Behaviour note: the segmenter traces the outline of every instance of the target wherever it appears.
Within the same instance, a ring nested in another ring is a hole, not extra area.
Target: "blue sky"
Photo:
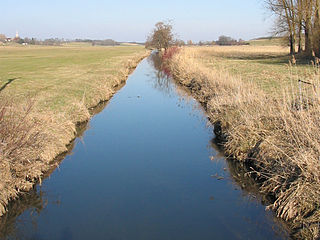
[[[41,39],[55,37],[70,39],[79,38],[102,39],[110,38],[120,41],[144,41],[156,22],[168,19],[173,20],[175,31],[181,39],[197,41],[202,40],[215,40],[221,35],[227,35],[236,38],[251,39],[257,37],[270,35],[272,23],[267,12],[263,7],[263,0],[217,0],[177,1],[169,0],[155,1],[137,0],[133,1],[125,0],[49,0],[1,0],[0,17],[0,32],[13,37],[17,29],[21,37],[36,37]]]

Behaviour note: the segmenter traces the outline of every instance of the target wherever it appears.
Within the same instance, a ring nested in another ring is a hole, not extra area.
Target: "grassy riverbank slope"
[[[276,212],[277,216],[291,223],[293,236],[297,238],[316,239],[319,235],[320,212],[319,208],[320,196],[320,136],[319,75],[316,58],[314,64],[295,64],[295,59],[289,64],[290,57],[288,49],[278,46],[242,46],[224,47],[214,46],[212,47],[185,47],[171,59],[170,64],[171,73],[176,80],[190,89],[193,95],[203,104],[207,111],[210,119],[215,126],[215,132],[218,138],[223,144],[226,154],[238,161],[242,162],[248,173],[260,183],[260,191],[269,196],[271,203],[268,207]],[[302,83],[298,80],[302,80],[309,83]]]
[[[70,45],[57,47],[35,46],[10,46],[0,47],[0,193],[0,216],[5,212],[8,202],[18,196],[20,192],[30,190],[36,181],[41,181],[41,175],[58,163],[53,161],[57,155],[67,150],[67,146],[75,137],[77,124],[89,120],[90,116],[90,109],[96,106],[99,102],[109,100],[119,86],[123,84],[130,73],[148,52],[141,46],[94,47],[85,45]]]

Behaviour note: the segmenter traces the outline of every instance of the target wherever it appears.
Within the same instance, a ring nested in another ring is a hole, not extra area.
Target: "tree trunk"
[[[307,55],[308,56],[312,56],[312,47],[311,30],[311,22],[307,21],[306,21],[304,30],[305,32],[305,51]]]
[[[297,13],[296,11],[297,17],[297,21],[298,39],[298,53],[301,53],[303,50],[302,41],[303,21],[303,0],[298,0],[296,1],[297,7],[296,5]]]
[[[298,45],[298,53],[301,53],[302,51],[302,21],[299,21],[298,32],[298,36],[299,40]]]
[[[305,12],[305,24],[304,28],[305,34],[305,51],[307,55],[307,56],[311,57],[312,55],[313,48],[312,45],[312,25],[311,21],[312,15],[312,4],[313,6],[312,0],[308,0],[304,2],[304,6],[303,8]]]
[[[313,49],[315,53],[315,54],[318,58],[320,54],[320,23],[319,4],[319,0],[316,1],[315,12],[314,22],[313,33]]]
[[[290,49],[290,55],[294,55],[295,53],[295,42],[294,37],[291,32],[289,37]]]

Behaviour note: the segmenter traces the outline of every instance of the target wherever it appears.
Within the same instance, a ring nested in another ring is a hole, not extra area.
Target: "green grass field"
[[[0,88],[6,86],[0,94],[7,94],[15,98],[15,101],[24,101],[26,97],[30,97],[37,101],[37,105],[40,111],[49,108],[60,112],[66,110],[71,104],[85,99],[86,106],[90,106],[96,102],[96,98],[102,96],[101,88],[105,89],[110,88],[114,85],[117,78],[125,69],[127,62],[146,53],[142,46],[95,47],[82,44],[70,44],[62,47],[29,46],[19,47],[0,47]]]
[[[286,39],[278,37],[271,37],[269,38],[265,37],[267,38],[254,39],[249,41],[250,45],[253,46],[287,46],[285,45],[289,42]]]

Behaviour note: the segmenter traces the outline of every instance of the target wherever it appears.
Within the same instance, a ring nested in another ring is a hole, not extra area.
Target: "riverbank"
[[[183,48],[170,60],[169,67],[174,79],[189,89],[194,97],[203,105],[207,112],[210,120],[215,126],[215,132],[219,141],[223,145],[226,155],[242,163],[250,176],[260,183],[260,192],[269,196],[270,204],[267,208],[274,210],[277,216],[289,222],[292,227],[292,236],[296,238],[315,239],[319,238],[319,226],[320,214],[319,207],[320,197],[319,158],[320,148],[319,119],[320,111],[318,95],[319,91],[317,83],[319,78],[317,68],[308,65],[294,66],[295,62],[288,63],[287,49],[280,50],[269,46],[256,48],[249,46],[243,47],[205,47]],[[302,85],[297,81],[301,78],[313,84],[311,89],[309,84]]]
[[[109,100],[118,88],[124,84],[128,76],[135,68],[140,61],[149,54],[142,46],[101,47],[83,46],[72,46],[50,47],[37,46],[23,47],[0,47],[0,63],[2,67],[0,71],[0,164],[1,168],[0,177],[0,216],[7,211],[6,207],[10,201],[32,188],[37,181],[41,182],[41,177],[50,169],[58,164],[54,160],[56,156],[67,151],[67,147],[76,136],[76,127],[82,122],[87,122],[91,118],[90,110],[102,102]]]
[[[29,239],[35,237],[42,239],[111,239],[115,238],[139,240],[186,239],[210,240],[215,239],[239,239],[280,240],[287,239],[287,232],[282,230],[282,225],[270,212],[266,213],[263,206],[259,202],[259,196],[248,192],[241,187],[248,184],[244,178],[238,186],[231,175],[242,174],[224,158],[212,143],[213,129],[200,105],[186,92],[158,69],[154,61],[156,56],[153,55],[143,60],[129,77],[124,87],[113,96],[104,109],[90,120],[90,127],[86,130],[81,139],[77,139],[73,150],[42,184],[29,193],[30,197],[22,198],[18,205],[14,205],[3,218],[8,220],[3,223],[0,233],[5,238]]]

